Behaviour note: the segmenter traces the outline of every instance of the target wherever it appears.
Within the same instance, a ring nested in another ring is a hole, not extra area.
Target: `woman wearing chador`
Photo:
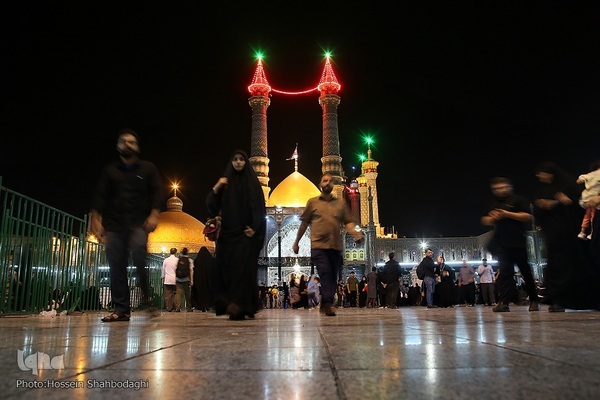
[[[214,258],[213,256],[206,246],[202,246],[194,261],[194,284],[192,287],[192,303],[196,309],[205,312],[210,310],[213,306],[213,300],[214,296],[213,292],[214,270]]]
[[[455,283],[455,271],[445,263],[445,258],[442,256],[438,256],[438,263],[437,267],[440,278],[440,282],[436,284],[434,295],[437,295],[437,305],[440,307],[453,307],[456,301],[457,293],[457,289]]]
[[[539,183],[536,197],[534,201],[534,213],[536,224],[540,227],[547,250],[547,263],[544,273],[544,281],[545,291],[544,302],[550,305],[548,310],[552,312],[562,311],[566,308],[579,309],[598,309],[598,291],[599,287],[597,271],[593,268],[586,242],[579,240],[577,236],[580,226],[581,216],[583,212],[578,202],[582,188],[577,185],[575,178],[569,175],[555,164],[550,162],[539,163],[535,170]]]
[[[228,314],[231,320],[242,320],[246,317],[253,318],[258,309],[258,290],[257,275],[258,257],[264,243],[266,225],[265,221],[266,215],[263,191],[256,174],[249,162],[247,153],[242,150],[235,150],[222,175],[207,196],[206,203],[211,217],[221,215],[221,231],[216,243],[215,270],[215,310],[217,315]]]

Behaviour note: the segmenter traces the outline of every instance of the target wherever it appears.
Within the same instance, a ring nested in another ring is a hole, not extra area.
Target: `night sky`
[[[499,174],[513,179],[517,193],[533,196],[535,163],[548,160],[557,162],[577,178],[593,160],[600,158],[600,56],[600,3],[594,1],[418,2],[411,6],[363,1],[359,8],[347,2],[306,3],[252,3],[252,8],[240,9],[236,2],[222,1],[206,7],[200,2],[180,2],[149,6],[144,2],[7,1],[0,4],[0,93],[2,108],[0,123],[0,174],[4,186],[76,216],[83,216],[89,209],[93,188],[102,165],[116,158],[116,132],[123,127],[134,128],[141,136],[142,157],[155,162],[165,179],[165,199],[172,195],[168,182],[178,181],[185,211],[202,221],[208,216],[203,199],[222,172],[234,148],[250,150],[251,118],[248,87],[256,67],[255,52],[262,51],[267,79],[275,90],[299,91],[316,87],[323,69],[325,51],[331,51],[334,71],[341,85],[338,118],[342,163],[347,176],[360,169],[358,154],[366,154],[365,135],[373,136],[373,158],[380,162],[378,184],[380,223],[405,237],[474,236],[488,231],[478,221],[489,200],[489,179]],[[317,91],[297,97],[273,93],[268,111],[268,143],[271,189],[293,171],[294,161],[287,161],[298,142],[299,171],[316,184],[320,176],[322,149],[322,114]]]

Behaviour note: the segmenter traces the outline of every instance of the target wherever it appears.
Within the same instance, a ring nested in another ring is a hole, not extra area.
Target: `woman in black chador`
[[[440,278],[440,282],[436,284],[434,295],[437,299],[437,305],[440,307],[453,307],[456,301],[457,293],[457,289],[455,283],[455,271],[445,263],[445,258],[440,255],[437,259],[438,263],[437,267]]]
[[[257,273],[258,257],[264,243],[266,224],[266,213],[263,191],[256,174],[249,162],[247,154],[241,150],[235,150],[222,175],[207,196],[206,203],[211,217],[221,215],[221,231],[216,243],[215,272],[215,290],[214,305],[217,316],[227,314],[231,320],[242,320],[246,317],[253,318],[258,309],[258,292]]]
[[[192,287],[192,302],[195,308],[203,312],[209,311],[213,307],[214,301],[213,285],[214,277],[214,257],[208,249],[207,247],[203,246],[198,253],[194,261],[194,283]]]
[[[580,228],[583,209],[577,204],[582,188],[576,184],[575,178],[570,176],[554,163],[545,162],[538,165],[536,169],[536,176],[540,182],[534,204],[535,223],[540,227],[547,253],[547,264],[544,270],[544,277],[543,284],[545,288],[544,302],[550,305],[549,312],[562,311],[566,308],[579,309],[598,309],[598,279],[597,272],[592,267],[587,243],[577,238]]]

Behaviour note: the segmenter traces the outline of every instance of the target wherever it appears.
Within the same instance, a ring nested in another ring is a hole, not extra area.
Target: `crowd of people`
[[[352,270],[345,280],[338,278],[342,269],[343,231],[353,236],[356,242],[363,240],[363,235],[344,200],[332,194],[334,186],[339,183],[331,173],[323,173],[319,183],[320,194],[307,201],[292,249],[298,255],[301,238],[310,226],[311,259],[318,272],[309,278],[305,275],[293,276],[280,287],[275,283],[271,288],[257,283],[258,257],[264,243],[266,228],[266,208],[262,187],[245,151],[234,150],[224,170],[205,198],[210,218],[219,217],[221,224],[214,255],[204,246],[192,261],[187,248],[173,249],[164,261],[162,273],[167,311],[213,310],[218,315],[226,315],[232,320],[252,319],[261,308],[317,308],[326,316],[336,316],[335,306],[395,308],[407,305],[421,305],[430,308],[484,305],[493,307],[493,312],[509,312],[511,303],[527,301],[531,312],[540,311],[540,304],[547,304],[549,312],[563,312],[566,308],[600,310],[600,237],[597,233],[600,223],[595,211],[600,207],[600,161],[594,161],[587,172],[575,178],[554,163],[544,162],[537,165],[534,172],[539,183],[532,201],[516,193],[509,177],[494,177],[490,182],[492,199],[480,222],[494,230],[487,250],[499,262],[495,271],[484,258],[476,268],[464,261],[458,272],[447,265],[443,254],[434,255],[433,249],[427,249],[417,269],[422,272],[422,284],[408,285],[393,252],[383,268],[372,267],[371,271],[359,277]],[[140,158],[139,136],[132,129],[123,129],[117,136],[118,160],[103,167],[92,202],[91,230],[105,247],[110,270],[111,301],[115,311],[102,318],[103,322],[129,321],[131,311],[127,273],[130,256],[136,268],[143,298],[142,305],[156,315],[149,290],[146,247],[149,233],[156,229],[163,199],[159,173],[155,165]],[[547,260],[543,274],[543,291],[535,280],[528,259],[525,233],[533,224],[542,236]],[[515,274],[515,266],[519,271],[519,280]]]

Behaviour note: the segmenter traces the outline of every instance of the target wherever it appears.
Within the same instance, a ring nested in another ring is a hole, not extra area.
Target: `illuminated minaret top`
[[[356,224],[362,225],[361,222],[360,195],[359,191],[358,182],[356,178],[352,178],[349,185],[345,189],[349,203],[352,219],[358,223]]]
[[[270,191],[269,184],[269,164],[267,140],[267,109],[271,103],[269,97],[271,88],[268,82],[263,68],[261,56],[258,56],[258,60],[257,65],[252,82],[247,88],[250,93],[249,104],[252,109],[252,126],[250,156],[249,161],[256,173],[263,188],[263,192],[266,202]]]
[[[319,102],[322,108],[323,143],[322,164],[322,173],[328,172],[332,174],[336,185],[334,191],[338,196],[342,194],[343,186],[345,178],[341,163],[339,136],[337,114],[337,108],[340,103],[341,99],[338,95],[341,86],[338,82],[332,68],[329,55],[327,55],[325,64],[318,88],[320,93]]]
[[[374,160],[372,157],[371,144],[371,139],[367,139],[368,147],[367,157],[363,160],[361,170],[361,176],[357,179],[359,188],[361,205],[361,225],[369,225],[369,207],[368,202],[369,192],[368,188],[371,187],[371,195],[373,199],[372,203],[373,213],[373,223],[377,228],[377,233],[379,237],[381,235],[378,211],[378,201],[376,181],[377,175],[378,177],[377,169],[379,162]]]

